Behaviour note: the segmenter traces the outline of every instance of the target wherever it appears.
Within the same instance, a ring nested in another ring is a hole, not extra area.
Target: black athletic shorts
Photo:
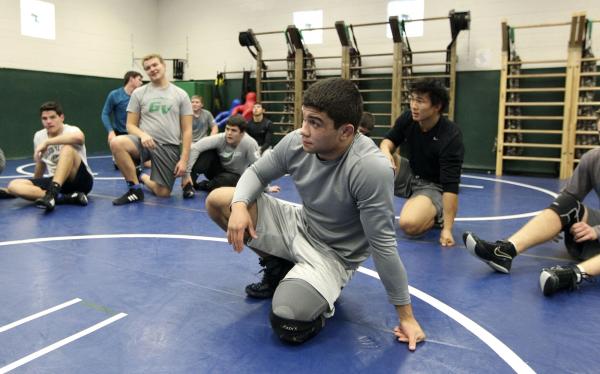
[[[66,180],[61,188],[61,193],[66,193],[81,192],[88,194],[91,190],[93,186],[93,177],[88,171],[84,163],[85,162],[81,162],[79,168],[75,177],[72,181]],[[52,182],[52,177],[43,177],[41,178],[30,178],[31,182],[36,186],[44,190],[48,190],[49,187]]]

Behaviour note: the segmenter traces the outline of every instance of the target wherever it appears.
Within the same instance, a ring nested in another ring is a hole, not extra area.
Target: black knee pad
[[[559,216],[562,226],[563,231],[568,232],[571,226],[576,223],[581,221],[583,218],[585,210],[583,204],[577,199],[571,195],[563,192],[556,198],[548,208],[554,211]]]
[[[275,313],[271,312],[270,317],[271,326],[280,339],[289,344],[301,344],[318,334],[325,324],[325,319],[322,315],[311,321],[301,321],[288,319],[277,316]]]

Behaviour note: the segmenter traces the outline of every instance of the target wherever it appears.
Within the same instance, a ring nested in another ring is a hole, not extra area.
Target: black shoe
[[[113,200],[113,205],[123,205],[131,203],[142,202],[144,199],[144,194],[141,188],[134,189],[130,188],[126,193],[117,199]]]
[[[56,201],[56,197],[60,190],[61,186],[55,182],[52,182],[45,194],[42,198],[35,200],[35,206],[41,209],[45,209],[47,213],[55,209]]]
[[[74,205],[87,206],[88,204],[88,200],[86,194],[85,194],[81,192],[74,192],[72,193],[67,195],[63,195],[62,197],[56,199],[56,203],[59,204],[69,204]]]
[[[245,291],[249,297],[262,299],[271,298],[273,295],[279,283],[292,268],[295,264],[289,261],[273,256],[267,256],[269,257],[260,258],[259,262],[262,267],[263,278],[260,282],[247,285]]]
[[[190,199],[194,197],[195,193],[192,183],[189,183],[182,187],[183,192],[182,192],[184,200],[185,199]]]
[[[195,190],[200,191],[209,191],[209,182],[208,180],[204,180],[198,183],[194,182],[193,186]]]
[[[512,243],[505,241],[497,241],[493,243],[482,240],[470,232],[465,232],[463,235],[463,240],[470,253],[489,265],[490,267],[499,272],[505,273],[509,273],[511,268],[512,260],[516,255],[516,251]]]
[[[10,193],[4,188],[0,188],[0,199],[12,199],[17,197],[15,196]]]
[[[545,296],[549,296],[559,291],[566,290],[570,291],[576,289],[581,282],[586,276],[576,265],[562,266],[558,265],[550,268],[543,268],[540,275],[540,286],[542,291]]]

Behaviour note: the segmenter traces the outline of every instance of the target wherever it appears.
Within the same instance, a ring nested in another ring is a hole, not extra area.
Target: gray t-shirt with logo
[[[185,115],[192,115],[193,112],[190,99],[185,91],[171,83],[167,87],[161,88],[150,83],[134,90],[127,108],[127,112],[140,113],[140,129],[150,135],[157,142],[161,144],[181,145],[181,137],[180,116]]]
[[[212,128],[213,123],[216,127],[216,124],[213,115],[207,110],[201,109],[199,116],[197,118],[194,114],[192,118],[193,138],[193,143],[198,141],[207,135],[209,128]]]

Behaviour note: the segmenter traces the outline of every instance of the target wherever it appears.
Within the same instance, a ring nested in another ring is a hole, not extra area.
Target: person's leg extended
[[[401,229],[408,235],[414,236],[422,234],[431,228],[434,224],[437,213],[436,209],[429,197],[422,195],[418,195],[408,199],[402,209],[398,222]]]
[[[31,180],[27,179],[15,179],[10,182],[7,189],[10,194],[27,200],[34,201],[37,199],[42,198],[45,194],[45,190],[34,184]]]
[[[550,240],[563,231],[568,232],[574,223],[587,220],[585,208],[575,197],[562,192],[552,203],[549,207],[533,218],[507,240],[499,240],[493,243],[480,239],[474,233],[468,232],[463,233],[463,240],[468,250],[495,270],[505,273],[510,271],[513,258],[519,253],[523,253],[532,246],[540,244]]]

